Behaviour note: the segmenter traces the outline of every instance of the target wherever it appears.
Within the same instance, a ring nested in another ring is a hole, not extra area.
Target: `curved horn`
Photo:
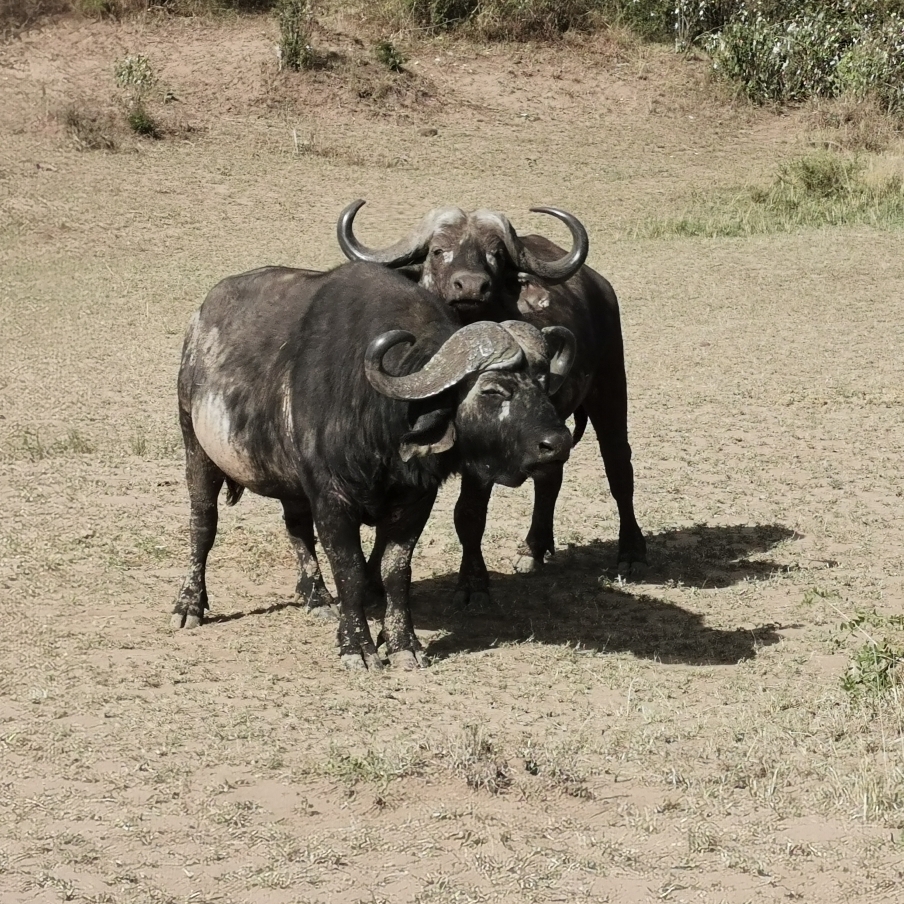
[[[372,386],[382,394],[394,399],[409,400],[430,398],[455,385],[469,375],[480,371],[511,368],[520,364],[524,358],[522,348],[509,333],[497,323],[484,321],[471,324],[457,331],[446,341],[420,371],[404,376],[392,376],[383,369],[383,358],[390,349],[403,342],[411,344],[416,340],[411,333],[401,330],[390,331],[379,336],[370,343],[365,355],[365,373]]]
[[[557,340],[558,347],[550,362],[550,378],[549,395],[554,394],[561,387],[570,371],[576,356],[576,340],[574,334],[567,328],[560,326],[552,326],[541,329],[541,331],[549,346],[553,346],[554,342],[549,340]]]
[[[348,205],[342,212],[337,223],[337,240],[342,251],[349,260],[384,264],[394,268],[412,263],[425,254],[429,237],[425,241],[421,230],[417,230],[406,238],[382,250],[370,249],[360,243],[355,236],[353,230],[353,222],[357,213],[366,202],[362,199],[357,199]]]
[[[525,354],[529,363],[548,362],[550,355],[545,338],[538,329],[526,321],[514,320],[506,320],[500,324],[518,342]]]
[[[585,227],[575,216],[561,209],[550,207],[536,207],[529,209],[533,212],[544,213],[555,217],[567,226],[572,236],[573,246],[568,254],[556,261],[545,261],[536,257],[518,240],[520,254],[518,264],[524,270],[553,283],[564,282],[576,274],[584,263],[589,251],[589,240]]]

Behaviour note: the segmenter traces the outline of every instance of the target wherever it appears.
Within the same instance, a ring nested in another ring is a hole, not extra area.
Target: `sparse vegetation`
[[[312,68],[316,60],[316,55],[312,45],[313,17],[312,0],[279,0],[276,11],[280,34],[279,53],[279,64],[281,69],[289,69],[295,71]]]
[[[472,724],[464,726],[462,732],[451,735],[441,749],[441,755],[452,769],[462,777],[470,788],[480,790],[485,790],[495,794],[507,789],[511,783],[511,776],[506,759],[500,754],[491,738],[482,726]]]
[[[89,455],[95,451],[95,444],[79,430],[72,427],[65,435],[49,443],[45,442],[38,430],[30,429],[25,429],[20,432],[18,445],[21,452],[32,461],[39,461],[47,458],[71,455]]]
[[[110,24],[60,21],[3,47],[12,85],[0,107],[10,158],[0,181],[0,511],[0,897],[140,904],[177,901],[547,904],[554,901],[816,901],[833,904],[896,898],[904,847],[902,490],[899,234],[855,225],[797,233],[787,199],[819,211],[888,181],[900,167],[897,127],[878,102],[825,99],[794,115],[706,101],[703,63],[677,60],[667,49],[578,40],[489,51],[442,36],[431,43],[351,17],[342,37],[324,16],[313,36],[337,56],[308,74],[275,74],[276,22]],[[534,203],[560,203],[586,218],[593,265],[616,283],[630,359],[631,414],[638,501],[651,561],[642,584],[616,575],[617,519],[592,433],[572,450],[557,511],[557,554],[539,575],[512,574],[512,558],[531,521],[532,486],[494,490],[485,546],[494,598],[477,612],[450,607],[461,551],[454,527],[455,479],[444,488],[414,556],[412,613],[431,666],[420,673],[345,674],[335,663],[335,629],[292,602],[296,563],[275,502],[248,492],[237,508],[221,507],[208,625],[185,637],[165,628],[190,541],[174,379],[183,329],[205,293],[221,276],[268,262],[325,268],[338,260],[332,225],[345,203],[367,196],[359,233],[373,247],[398,240],[433,202],[506,209],[520,229],[563,230],[525,213]],[[46,119],[69,102],[84,117],[134,149],[112,64],[137,32],[159,78],[178,72],[180,105],[164,106],[161,82],[149,89],[147,108],[170,136],[177,109],[205,126],[197,141],[156,144],[152,153],[75,154]],[[704,218],[754,208],[768,232],[737,241],[632,242],[619,237],[620,224],[662,212],[702,188],[689,212]],[[374,58],[376,35],[413,57],[400,74]],[[758,184],[717,195],[715,186]]]
[[[374,48],[375,55],[378,61],[389,70],[393,72],[402,72],[406,59],[394,44],[386,38],[378,42]]]
[[[687,212],[675,218],[650,220],[634,231],[639,237],[683,236],[735,237],[808,228],[864,224],[882,228],[904,228],[904,176],[896,171],[889,174],[869,172],[863,159],[824,150],[784,163],[771,186],[696,197]]]
[[[157,77],[148,58],[141,54],[127,56],[116,62],[114,69],[115,79],[120,88],[126,92],[126,120],[130,128],[135,134],[156,139],[162,137],[160,128],[147,109],[147,104],[150,93],[157,83]]]
[[[842,686],[850,695],[876,698],[893,691],[899,693],[904,692],[904,615],[882,615],[874,609],[857,611],[854,616],[841,624],[841,642],[853,638],[859,644],[851,654],[851,661],[842,678]]]
[[[78,150],[115,150],[117,146],[114,124],[110,115],[89,108],[87,104],[70,104],[63,111],[60,118],[67,133]]]

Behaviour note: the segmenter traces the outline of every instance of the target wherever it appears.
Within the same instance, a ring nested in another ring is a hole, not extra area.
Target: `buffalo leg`
[[[387,520],[378,526],[378,536],[382,534],[384,550],[381,561],[381,577],[386,596],[386,610],[384,618],[382,636],[385,641],[388,658],[394,666],[410,669],[423,665],[421,654],[422,647],[414,632],[410,609],[411,559],[413,551],[427,521],[435,499],[435,492],[415,504],[392,512]]]
[[[554,511],[563,480],[563,465],[558,465],[548,473],[534,479],[534,505],[531,526],[524,543],[519,549],[519,557],[514,564],[517,572],[526,573],[534,572],[542,567],[547,557],[554,553]]]
[[[226,476],[204,452],[195,436],[189,415],[183,411],[180,416],[186,455],[186,479],[190,501],[190,569],[183,583],[174,607],[170,623],[173,628],[196,628],[202,623],[205,611],[209,608],[205,577],[207,559],[215,539],[218,520],[217,498]]]
[[[485,484],[464,473],[461,479],[461,488],[454,514],[455,527],[462,547],[462,558],[458,583],[453,599],[454,606],[463,607],[468,604],[485,605],[489,602],[489,576],[481,549],[492,488],[492,484]]]
[[[384,529],[377,525],[374,545],[367,562],[368,584],[366,595],[366,607],[379,607],[384,603],[385,593],[381,573],[381,563],[385,553],[387,540]]]
[[[308,611],[319,616],[330,618],[335,616],[330,606],[333,600],[325,586],[315,551],[315,542],[313,518],[310,504],[307,499],[300,500],[282,501],[285,525],[298,560],[299,572],[295,593],[297,602],[305,602]]]
[[[611,493],[618,508],[620,524],[619,532],[618,563],[619,572],[628,575],[638,570],[635,565],[646,564],[646,541],[635,517],[633,501],[634,487],[633,467],[631,461],[632,453],[627,434],[627,392],[597,392],[597,386],[610,384],[614,381],[608,376],[604,378],[597,377],[594,388],[584,404],[596,433]]]
[[[361,545],[360,523],[337,507],[327,505],[317,516],[317,529],[332,570],[337,589],[339,610],[338,641],[341,662],[348,669],[383,668],[367,623],[364,609],[364,602],[368,584],[367,566]]]

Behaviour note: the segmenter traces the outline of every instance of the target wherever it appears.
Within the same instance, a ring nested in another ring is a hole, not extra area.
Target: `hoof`
[[[362,655],[363,661],[367,669],[373,671],[383,671],[384,665],[378,654],[374,651],[369,653],[363,653]]]
[[[416,670],[425,666],[421,655],[410,650],[402,650],[395,653],[389,654],[389,660],[392,667],[396,669],[407,670]]]
[[[338,621],[338,612],[330,605],[324,604],[313,607],[308,607],[307,611],[313,618],[324,621],[334,622]]]
[[[340,660],[341,664],[345,669],[350,671],[365,670],[367,667],[360,654],[340,654]]]
[[[489,607],[491,599],[489,592],[477,590],[479,591],[472,591],[470,595],[470,606],[475,609],[485,609]]]
[[[363,653],[352,653],[340,654],[340,660],[341,664],[346,670],[355,671],[361,670],[382,671],[384,667],[383,663],[379,656],[376,652],[365,652]]]
[[[636,561],[632,562],[624,561],[620,561],[617,570],[620,578],[638,581],[643,581],[646,576],[648,569],[646,562]]]
[[[479,609],[488,607],[490,603],[490,595],[488,591],[482,590],[470,590],[465,587],[458,587],[454,593],[452,599],[452,604],[453,608],[460,610],[467,608]]]
[[[514,561],[514,569],[517,573],[524,574],[536,573],[542,569],[543,562],[530,555],[522,554]]]
[[[202,623],[202,619],[200,616],[182,613],[177,611],[172,614],[170,622],[170,627],[175,630],[184,629],[197,629]]]

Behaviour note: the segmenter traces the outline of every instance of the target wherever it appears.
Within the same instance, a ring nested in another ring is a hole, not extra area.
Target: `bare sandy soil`
[[[266,19],[229,23],[58,23],[0,47],[0,902],[211,902],[819,902],[900,901],[904,882],[904,706],[892,695],[873,703],[849,697],[840,681],[857,641],[839,627],[858,609],[901,614],[904,588],[901,298],[904,273],[901,234],[854,228],[735,239],[631,239],[636,223],[679,210],[697,192],[769,178],[779,161],[807,150],[805,114],[780,115],[718,100],[700,62],[603,42],[568,48],[475,48],[433,42],[411,50],[407,76],[386,75],[353,40],[321,35],[346,61],[335,69],[286,78],[275,73],[275,27]],[[496,492],[485,546],[495,583],[491,609],[458,613],[448,608],[459,556],[450,515],[457,487],[446,487],[415,557],[414,615],[433,665],[419,673],[350,674],[339,668],[331,629],[291,605],[294,563],[275,502],[253,497],[224,512],[210,570],[212,621],[196,632],[170,633],[167,622],[187,557],[187,506],[174,401],[182,329],[208,288],[222,276],[267,263],[323,267],[340,262],[333,231],[337,213],[354,197],[369,199],[358,225],[368,243],[390,242],[440,202],[503,209],[523,232],[538,228],[563,241],[562,229],[526,209],[556,203],[581,216],[592,236],[591,264],[609,277],[620,296],[627,351],[639,519],[649,538],[652,568],[640,584],[613,580],[617,519],[591,434],[575,449],[559,506],[556,559],[540,577],[513,575],[510,561],[529,524],[530,487]],[[122,116],[112,66],[128,52],[146,54],[175,100],[154,107],[168,133],[162,141],[139,139],[108,123]],[[117,150],[80,150],[61,122],[69,106],[97,116]]]

